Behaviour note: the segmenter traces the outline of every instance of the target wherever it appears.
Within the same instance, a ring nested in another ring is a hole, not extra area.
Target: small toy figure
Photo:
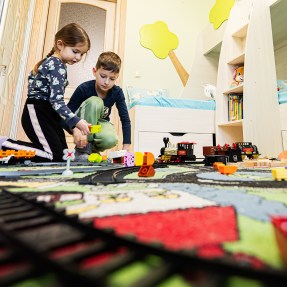
[[[232,88],[240,85],[243,84],[244,80],[244,67],[242,66],[240,67],[236,67],[235,71],[234,69],[233,81],[230,86],[230,88]]]

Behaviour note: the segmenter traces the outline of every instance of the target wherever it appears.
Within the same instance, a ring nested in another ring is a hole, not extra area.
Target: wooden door
[[[54,36],[58,30],[68,23],[74,22],[80,24],[85,29],[89,36],[91,41],[91,49],[83,58],[80,63],[71,66],[67,65],[68,73],[68,78],[69,84],[66,89],[65,96],[65,100],[68,101],[77,86],[86,81],[93,79],[92,69],[95,65],[99,54],[104,51],[114,51],[116,4],[108,1],[90,0],[51,0],[50,3],[45,41],[44,48],[43,57],[48,54],[53,46]],[[67,135],[68,146],[73,147],[73,140],[71,136]]]

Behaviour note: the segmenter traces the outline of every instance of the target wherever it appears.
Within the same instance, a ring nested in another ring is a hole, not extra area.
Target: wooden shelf
[[[218,124],[219,127],[242,127],[243,123],[243,120],[235,120],[237,121],[232,121],[224,123]]]
[[[231,143],[239,140],[251,142],[257,146],[262,155],[277,156],[282,150],[282,142],[280,126],[280,113],[277,99],[278,95],[276,88],[276,76],[272,30],[270,18],[270,13],[269,0],[241,0],[236,3],[231,10],[223,39],[218,67],[218,73],[217,84],[218,96],[216,100],[216,142],[220,144],[227,143]],[[243,108],[244,119],[232,121],[228,121],[228,115],[229,111],[228,102],[228,94],[243,94],[244,103]],[[245,75],[243,84],[229,89],[233,74],[232,71],[236,65],[244,65],[244,69]],[[264,73],[258,73],[258,71],[264,71]],[[280,3],[286,2],[281,0]]]
[[[249,24],[247,23],[244,25],[238,30],[232,34],[232,37],[241,38],[245,38],[247,36],[248,26]]]
[[[245,53],[243,53],[241,54],[235,58],[230,60],[228,63],[230,65],[239,65],[239,64],[243,65],[244,63],[245,57]]]
[[[244,84],[242,84],[240,85],[235,87],[228,90],[224,92],[225,95],[239,93],[243,93],[243,90]]]

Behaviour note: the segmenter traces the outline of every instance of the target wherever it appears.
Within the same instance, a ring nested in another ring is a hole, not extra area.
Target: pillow
[[[128,102],[129,108],[131,108],[132,107],[134,102],[145,98],[156,97],[161,97],[168,98],[168,93],[167,89],[152,89],[140,88],[128,86],[127,88]]]

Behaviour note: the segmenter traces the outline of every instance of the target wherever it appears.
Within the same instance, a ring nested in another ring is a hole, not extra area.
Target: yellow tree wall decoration
[[[142,46],[146,48],[151,50],[154,54],[154,55],[160,59],[164,59],[169,56],[184,86],[186,85],[189,75],[180,62],[177,57],[173,50],[175,50],[178,46],[178,37],[173,33],[169,31],[168,27],[163,21],[158,21],[153,24],[148,24],[143,26],[140,30],[140,42]]]

